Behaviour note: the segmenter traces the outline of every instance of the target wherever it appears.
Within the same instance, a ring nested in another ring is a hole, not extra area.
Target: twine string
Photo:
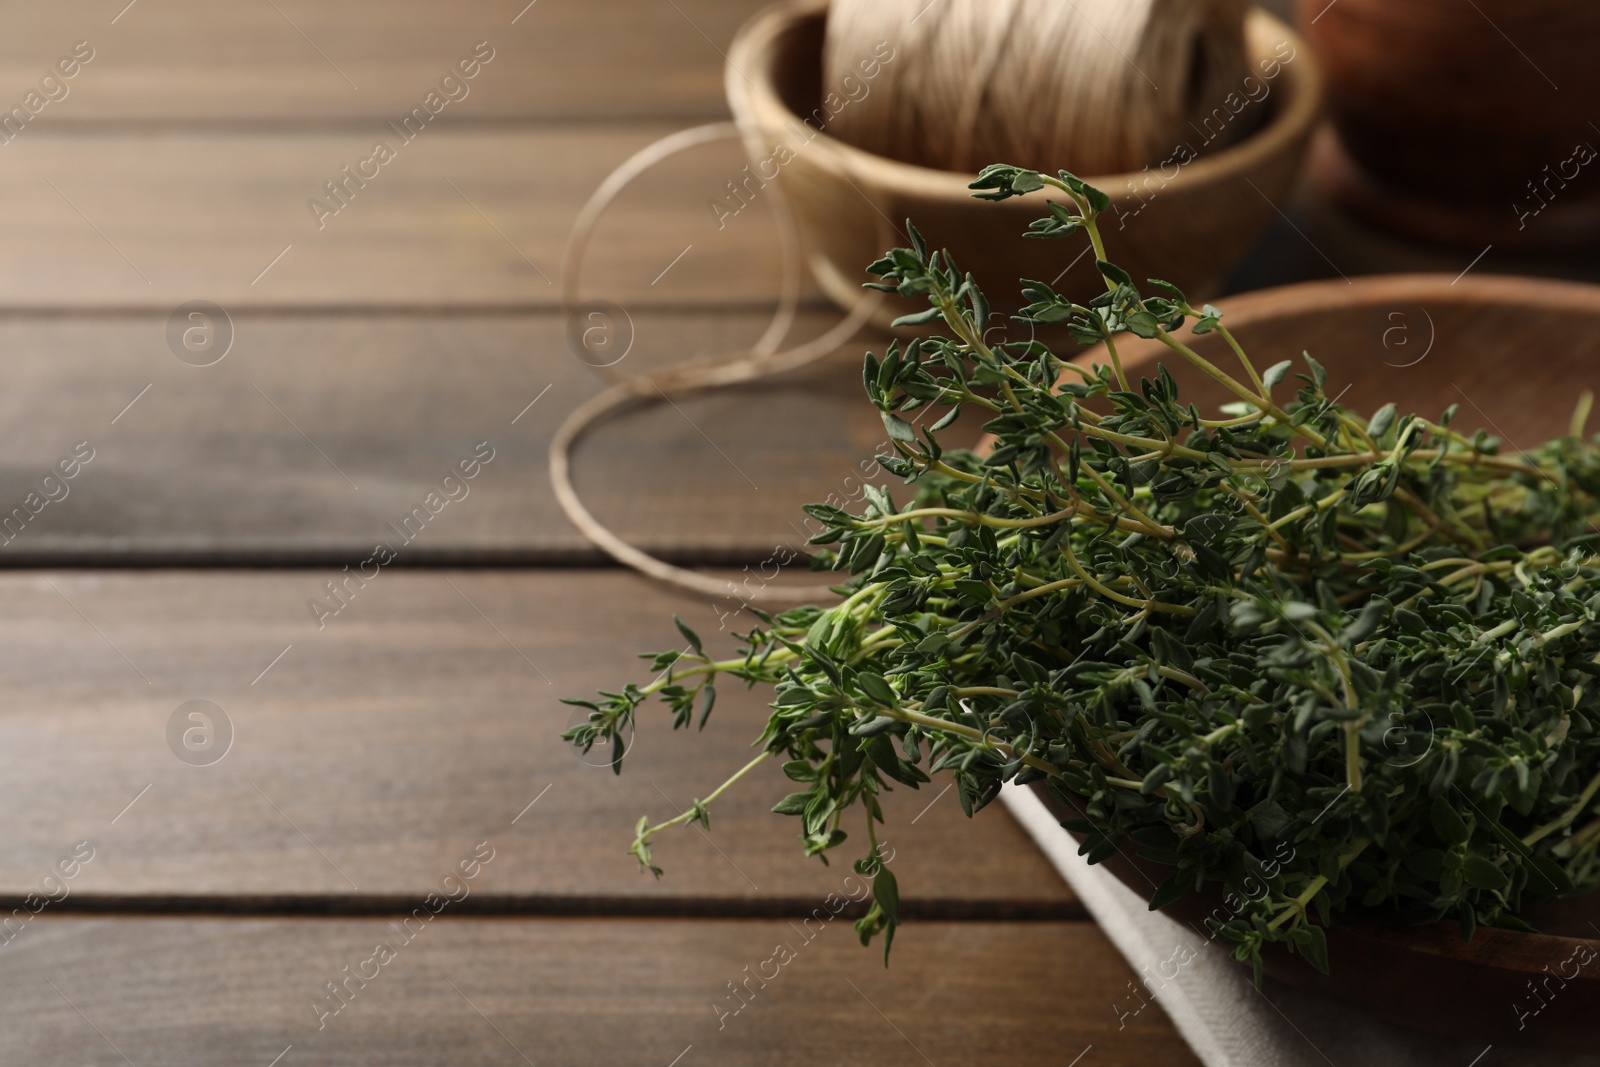
[[[603,419],[636,402],[676,398],[710,389],[739,385],[804,368],[832,354],[868,323],[881,301],[881,294],[865,292],[843,319],[818,338],[780,351],[794,321],[800,300],[805,262],[796,225],[779,181],[768,185],[778,230],[783,275],[778,308],[761,338],[742,354],[680,361],[655,374],[628,376],[613,367],[591,367],[610,383],[604,390],[572,411],[558,428],[549,448],[549,472],[555,496],[564,513],[590,542],[618,562],[663,583],[696,594],[719,598],[730,596],[730,582],[664,561],[627,542],[595,517],[576,490],[571,473],[571,453],[579,441]],[[748,140],[750,132],[730,123],[714,123],[675,133],[642,149],[606,178],[579,213],[564,256],[562,287],[564,318],[569,322],[580,313],[582,264],[599,221],[612,202],[639,177],[671,156],[715,141],[738,137]],[[763,606],[823,602],[837,598],[830,586],[765,586],[737,594]]]
[[[1156,162],[1189,136],[1251,72],[1242,29],[1250,0],[932,0],[831,0],[824,54],[824,85],[843,86],[876,41],[894,41],[898,58],[875,79],[871,95],[836,118],[831,133],[862,149],[923,166],[966,173],[985,163],[1004,162],[1046,170],[1067,169],[1083,176],[1126,173]],[[1229,124],[1209,145],[1218,148],[1247,132],[1240,124]]]

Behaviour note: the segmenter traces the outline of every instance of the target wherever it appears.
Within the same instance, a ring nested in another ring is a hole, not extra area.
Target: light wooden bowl
[[[779,173],[814,273],[827,295],[846,309],[859,303],[865,268],[889,248],[907,243],[896,231],[910,217],[935,247],[950,248],[960,266],[976,275],[998,310],[1016,307],[1017,278],[1057,279],[1067,290],[1097,283],[1092,257],[1084,256],[1061,277],[1081,243],[1023,239],[1026,224],[1046,214],[1044,192],[1000,203],[974,200],[967,186],[976,176],[924,168],[875,155],[801,125],[824,97],[820,67],[828,0],[786,0],[763,10],[743,27],[729,50],[726,83],[730,106],[743,131],[753,168]],[[1274,60],[1277,48],[1292,49],[1264,97],[1239,111],[1237,121],[1249,121],[1252,109],[1264,109],[1263,125],[1244,140],[1181,165],[1154,166],[1135,173],[1083,177],[1112,197],[1113,211],[1104,221],[1109,257],[1137,278],[1164,277],[1197,298],[1214,292],[1262,235],[1292,188],[1318,115],[1323,79],[1309,46],[1282,22],[1257,10],[1246,24],[1250,51],[1257,62]],[[912,309],[891,298],[880,316],[882,323]],[[780,166],[770,163],[778,144],[789,146],[794,157]],[[1190,144],[1201,149],[1204,137],[1197,132]]]
[[[1600,388],[1600,286],[1524,278],[1412,275],[1315,282],[1228,298],[1223,304],[1227,324],[1260,367],[1310,351],[1329,371],[1328,391],[1354,410],[1368,412],[1391,400],[1403,411],[1436,414],[1451,404],[1461,405],[1455,425],[1469,433],[1481,427],[1507,441],[1506,448],[1529,448],[1566,432],[1580,391]],[[1594,1020],[1600,1012],[1600,957],[1600,896],[1557,904],[1534,918],[1540,935],[1485,928],[1465,944],[1456,925],[1416,926],[1375,915],[1346,913],[1328,931],[1332,974],[1325,976],[1288,954],[1268,954],[1268,974],[1291,985],[1354,1002],[1393,1022],[1487,1043],[1526,1044],[1593,1053],[1597,1042]],[[1151,376],[1160,363],[1173,373],[1184,398],[1210,413],[1233,397],[1158,342],[1119,341],[1119,352],[1130,375]],[[1569,973],[1575,952],[1592,960],[1561,988],[1553,978],[1545,1006],[1519,1027],[1516,1007],[1539,1008],[1532,994],[1552,973]],[[1178,918],[1199,924],[1218,902],[1191,894],[1168,909]],[[1217,334],[1191,338],[1184,339],[1220,366],[1237,365]],[[1135,892],[1147,895],[1150,883],[1120,855],[1106,866]],[[1105,362],[1104,352],[1095,348],[1077,360]],[[1042,789],[1047,804],[1062,817],[1069,813]]]

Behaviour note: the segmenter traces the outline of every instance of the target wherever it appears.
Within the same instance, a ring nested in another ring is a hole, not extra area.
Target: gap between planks
[[[216,895],[75,893],[50,907],[51,914],[88,916],[289,917],[360,917],[395,918],[409,914],[420,905],[420,896],[400,894],[222,894]],[[520,896],[476,893],[450,906],[448,916],[467,918],[609,918],[765,921],[803,917],[822,905],[818,898],[800,895],[750,899],[673,898],[640,898],[617,896]],[[908,896],[902,900],[902,915],[911,923],[1044,923],[1092,921],[1083,905],[1074,899],[1048,900],[967,900],[947,898],[921,899]],[[848,905],[837,918],[854,920],[868,911],[865,903]],[[23,897],[0,896],[0,914],[23,906]]]

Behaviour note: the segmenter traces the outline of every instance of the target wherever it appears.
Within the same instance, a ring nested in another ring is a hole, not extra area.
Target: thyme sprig
[[[1004,782],[1044,781],[1081,816],[1069,821],[1091,863],[1124,852],[1170,868],[1151,908],[1200,890],[1223,900],[1210,927],[1259,972],[1263,945],[1279,942],[1326,970],[1325,926],[1347,909],[1398,912],[1410,918],[1522,928],[1538,902],[1600,887],[1600,451],[1583,436],[1587,396],[1567,437],[1510,457],[1488,433],[1453,430],[1454,406],[1433,420],[1386,406],[1362,418],[1326,395],[1327,373],[1313,357],[1258,368],[1211,304],[1195,308],[1175,286],[1153,280],[1147,293],[1107,259],[1097,222],[1108,198],[1072,175],[991,166],[973,188],[996,201],[1046,188],[1059,195],[1031,236],[1088,236],[1106,289],[1082,305],[1037,282],[1024,282],[1024,322],[1061,326],[1079,343],[1103,345],[1105,363],[1069,363],[1039,341],[985,343],[991,308],[972,278],[918,235],[871,267],[878,288],[929,303],[900,325],[942,325],[948,335],[897,343],[864,363],[866,393],[880,411],[897,453],[879,460],[911,487],[905,504],[870,486],[860,513],[813,503],[819,566],[844,572],[841,604],[762,614],[733,657],[716,660],[680,621],[689,649],[648,655],[658,681],[605,694],[564,737],[584,749],[608,742],[617,771],[641,704],[654,695],[669,705],[677,728],[706,723],[719,680],[772,689],[772,711],[751,764],[675,820],[639,824],[632,852],[651,871],[653,838],[671,825],[709,821],[709,805],[761,762],[778,758],[798,789],[773,810],[799,819],[805,853],[824,857],[847,840],[846,815],[859,812],[871,871],[884,792],[950,774],[969,816],[995,799]],[[1235,398],[1216,413],[1185,403],[1166,367],[1133,381],[1116,347],[1127,334],[1157,342]],[[938,435],[966,411],[981,412],[996,443],[988,455],[942,449]],[[877,864],[874,908],[856,925],[864,941],[899,924],[898,886]],[[1216,332],[1237,368],[1215,364],[1184,340]],[[930,426],[912,424],[924,407],[942,412]]]

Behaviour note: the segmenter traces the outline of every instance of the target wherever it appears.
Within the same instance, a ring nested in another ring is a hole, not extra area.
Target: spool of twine
[[[901,0],[831,0],[824,54],[824,92],[848,93],[860,63],[883,41],[896,49],[864,97],[839,113],[828,132],[866,151],[926,167],[966,173],[1000,162],[1089,176],[1124,173],[1155,164],[1202,129],[1205,120],[1251,73],[1243,33],[1248,0]],[[1230,123],[1206,147],[1217,148],[1250,133],[1250,123]]]

